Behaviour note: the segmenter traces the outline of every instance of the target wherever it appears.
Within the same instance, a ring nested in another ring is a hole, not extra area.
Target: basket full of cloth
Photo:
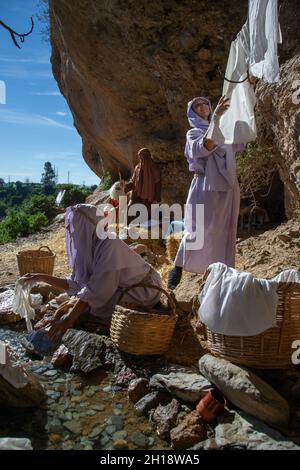
[[[137,284],[123,290],[120,298],[118,304],[122,304],[122,297],[131,289],[138,287],[152,288],[161,291],[167,298],[168,305],[150,309],[142,306],[124,304],[115,306],[110,328],[110,334],[112,341],[121,351],[135,355],[162,355],[167,351],[172,337],[177,318],[177,310],[175,298],[172,293],[169,293],[160,287],[142,283],[144,284]]]
[[[36,250],[25,250],[18,252],[17,257],[19,271],[21,276],[22,276],[28,273],[43,273],[53,275],[55,258],[56,255],[52,251],[48,246],[43,246]]]
[[[200,321],[202,336],[208,350],[214,355],[228,360],[234,363],[256,368],[269,369],[285,368],[292,366],[293,342],[300,339],[300,272],[296,270],[285,270],[270,280],[255,278],[252,274],[245,272],[239,272],[221,263],[215,263],[210,266],[205,274],[199,297],[200,307],[198,311]]]

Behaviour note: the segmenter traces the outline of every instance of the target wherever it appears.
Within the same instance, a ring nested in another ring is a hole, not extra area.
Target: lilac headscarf
[[[211,115],[212,113],[212,109],[210,100],[204,97],[196,97],[189,102],[188,101],[187,110],[187,115],[189,123],[192,128],[200,128],[204,130],[207,130],[209,126],[209,121],[202,118],[192,109],[192,107],[196,102],[200,101],[205,103],[209,106],[210,112]]]
[[[92,275],[94,254],[96,244],[99,240],[96,235],[96,227],[101,217],[96,215],[97,207],[89,204],[78,204],[78,205],[67,208],[65,217],[66,235],[66,247],[69,264],[73,271],[73,280],[81,284],[85,284]]]

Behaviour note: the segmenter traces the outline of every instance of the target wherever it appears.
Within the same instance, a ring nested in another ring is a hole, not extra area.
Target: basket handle
[[[167,298],[170,306],[172,310],[172,316],[176,316],[176,312],[177,310],[175,297],[173,293],[169,293],[164,289],[161,287],[146,283],[138,283],[133,285],[123,289],[123,290],[119,298],[118,303],[122,300],[123,296],[130,290],[137,287],[152,288],[158,290],[164,294]]]
[[[42,246],[37,250],[40,251],[44,248],[48,250],[49,251],[51,255],[55,255],[54,254],[51,249],[47,246]]]

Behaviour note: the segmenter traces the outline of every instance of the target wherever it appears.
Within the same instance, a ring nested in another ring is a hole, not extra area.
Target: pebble
[[[109,385],[102,388],[103,393],[104,392],[107,393],[112,391],[112,387]]]
[[[51,443],[55,444],[61,442],[62,438],[61,435],[53,433],[49,435],[49,439]]]
[[[97,412],[96,411],[92,409],[93,410],[90,410],[86,411],[86,415],[89,416],[93,416],[97,414]]]
[[[110,438],[106,435],[104,435],[100,440],[100,445],[103,446],[107,445],[110,441]]]
[[[149,438],[142,433],[138,431],[139,432],[135,432],[131,437],[131,441],[137,446],[141,448],[143,448],[148,447],[149,443]]]
[[[66,428],[70,431],[75,434],[81,434],[82,430],[82,424],[78,422],[74,421],[68,421],[63,423]]]
[[[116,433],[117,428],[116,430],[116,426],[112,425],[110,425],[106,427],[105,430],[107,434],[112,435],[115,431]]]
[[[48,377],[55,377],[53,376],[57,375],[58,372],[55,370],[49,370],[45,372],[44,375]]]
[[[117,431],[118,431],[122,430],[124,425],[123,424],[123,418],[114,414],[107,418],[106,422],[111,425],[115,426]]]
[[[126,440],[125,440],[119,439],[121,440],[117,440],[113,442],[113,445],[114,449],[119,450],[128,449],[128,444]]]
[[[91,407],[93,410],[100,411],[104,411],[105,409],[105,405],[101,404],[94,404],[96,405],[91,405]]]
[[[95,426],[89,435],[89,438],[94,438],[98,436],[102,433],[103,429],[103,426],[96,426],[96,428]]]
[[[90,389],[84,393],[86,395],[84,396],[91,397],[95,394],[95,391],[91,389]]]
[[[112,436],[113,439],[116,440],[122,440],[126,439],[128,434],[127,431],[123,430],[121,431],[116,431]]]

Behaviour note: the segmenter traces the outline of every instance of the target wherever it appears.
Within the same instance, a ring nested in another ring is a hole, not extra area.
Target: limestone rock
[[[34,407],[41,405],[46,401],[46,395],[42,386],[35,376],[31,373],[27,371],[27,377],[28,383],[22,388],[15,388],[0,375],[0,405],[10,406],[19,408]]]
[[[200,416],[197,411],[192,411],[180,424],[171,430],[170,435],[172,446],[175,450],[178,449],[186,449],[191,447],[195,444],[205,439],[206,437],[206,429],[205,425],[202,421]]]
[[[232,364],[226,360],[217,358],[209,354],[200,358],[199,365],[200,372],[217,387],[230,402],[242,410],[258,418],[271,425],[283,426],[287,425],[289,418],[289,406],[285,399],[280,396],[273,388],[253,373],[242,367]]]
[[[72,356],[69,351],[66,347],[65,345],[61,345],[54,353],[52,357],[51,364],[56,368],[67,367],[71,366],[73,357]]]
[[[150,410],[157,407],[160,404],[167,404],[170,400],[170,396],[163,392],[159,391],[157,392],[153,392],[149,393],[142,398],[137,402],[136,402],[134,407],[137,413],[142,415],[147,415]]]
[[[165,389],[174,396],[185,401],[193,403],[199,401],[211,387],[211,383],[202,375],[198,373],[192,372],[184,373],[186,372],[171,372],[167,374],[155,374],[150,381],[150,385],[152,388]]]
[[[80,370],[83,372],[87,373],[103,365],[102,364],[100,357],[104,347],[101,337],[95,334],[69,329],[64,335],[62,340],[64,344],[73,356],[73,362],[70,371],[76,371]]]
[[[171,429],[175,427],[178,415],[181,409],[180,403],[174,398],[170,403],[164,406],[163,405],[159,405],[154,412],[152,416],[152,421],[156,423],[157,427],[157,433],[159,437],[165,440],[170,441],[170,433]]]
[[[218,424],[215,429],[215,438],[197,444],[191,449],[200,450],[205,449],[240,448],[251,450],[300,450],[296,444],[286,438],[281,434],[260,421],[242,412],[231,412],[221,416],[218,420]]]
[[[135,403],[138,401],[149,392],[149,383],[147,379],[143,378],[139,378],[131,381],[128,388],[128,397],[131,402]]]

